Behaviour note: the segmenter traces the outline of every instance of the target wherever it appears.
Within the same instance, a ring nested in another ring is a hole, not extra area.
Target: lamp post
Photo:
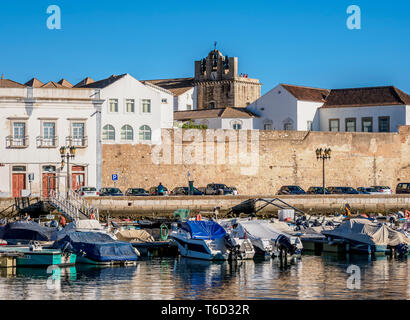
[[[71,186],[70,181],[71,183],[70,174],[70,159],[74,159],[75,157],[76,148],[73,146],[67,147],[63,146],[58,150],[60,151],[61,159],[61,169],[63,169],[66,161],[67,163],[67,176],[66,189],[67,199],[69,196],[69,192],[71,188]]]
[[[321,149],[316,149],[316,154],[317,160],[322,160],[323,166],[323,192],[324,196],[326,194],[325,187],[325,161],[331,159],[331,154],[332,150],[329,148],[324,149],[320,148]]]

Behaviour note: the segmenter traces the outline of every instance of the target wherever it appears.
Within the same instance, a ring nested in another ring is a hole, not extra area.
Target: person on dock
[[[160,182],[157,188],[157,192],[159,196],[160,195],[162,196],[164,193],[164,188],[161,182]]]

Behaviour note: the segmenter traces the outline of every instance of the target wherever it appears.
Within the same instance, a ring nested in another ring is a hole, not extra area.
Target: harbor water
[[[133,299],[138,300],[161,299],[216,299],[220,300],[276,299],[410,299],[410,285],[409,278],[410,264],[407,259],[398,259],[385,256],[370,257],[361,255],[344,256],[327,254],[321,256],[307,255],[285,266],[277,259],[256,261],[222,262],[218,263],[184,258],[151,258],[141,259],[135,266],[117,267],[100,267],[89,265],[79,265],[62,269],[34,269],[30,268],[0,269],[0,299],[24,300],[29,299],[52,300],[83,299]]]

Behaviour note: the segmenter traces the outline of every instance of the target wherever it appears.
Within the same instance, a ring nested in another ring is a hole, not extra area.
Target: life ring
[[[196,215],[196,221],[201,221],[202,220],[202,216],[200,213]]]
[[[410,219],[410,211],[406,210],[405,211],[405,217],[406,219]]]
[[[169,230],[166,224],[161,224],[160,229],[160,236],[162,241],[166,241],[168,239],[169,231]],[[164,232],[165,230],[165,234]]]
[[[95,220],[95,214],[93,213],[90,214],[90,219],[93,220]]]

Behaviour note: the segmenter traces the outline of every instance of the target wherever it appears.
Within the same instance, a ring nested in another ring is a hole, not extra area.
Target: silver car
[[[78,189],[77,192],[81,197],[97,197],[100,195],[95,187],[87,187],[83,186]]]

